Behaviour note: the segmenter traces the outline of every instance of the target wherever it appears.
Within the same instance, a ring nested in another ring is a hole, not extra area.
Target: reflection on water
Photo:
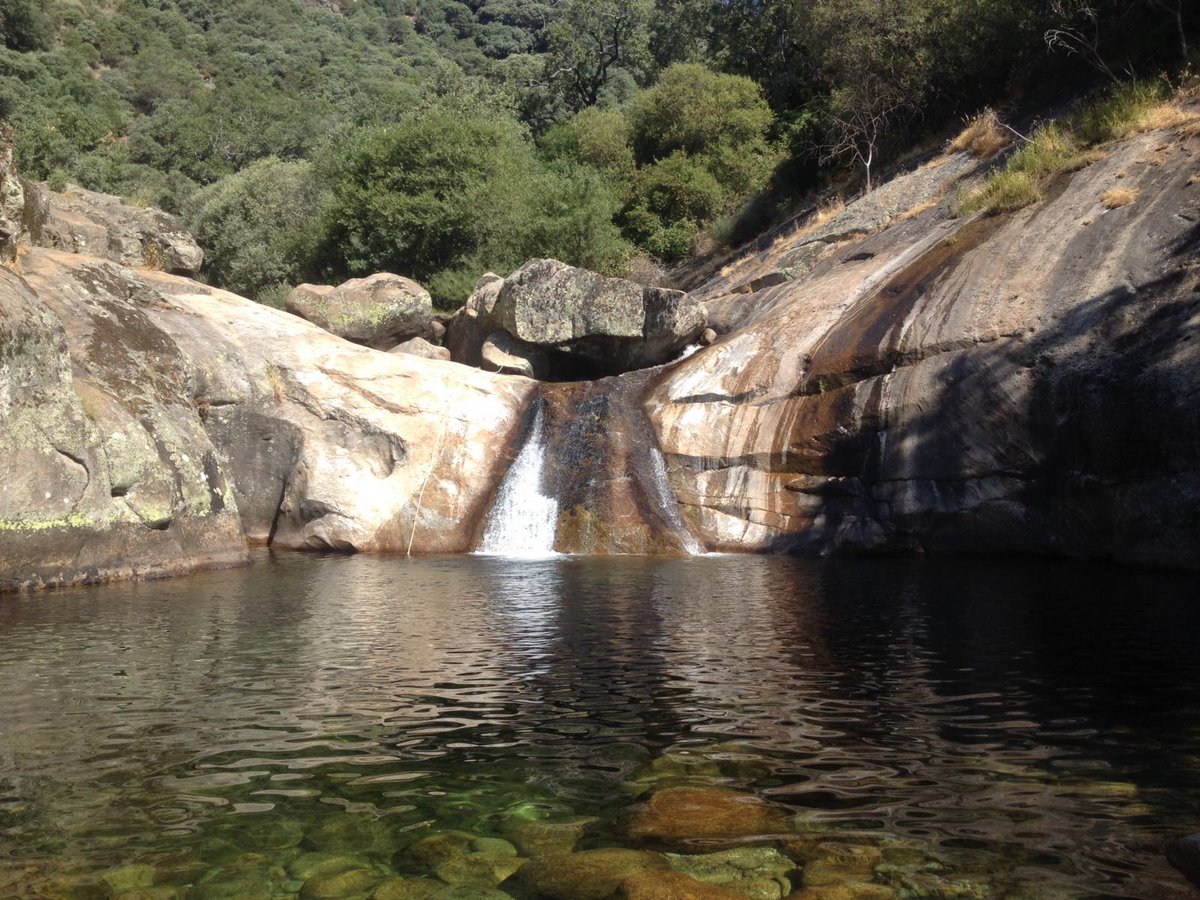
[[[1064,563],[953,561],[819,562],[760,557],[508,561],[483,557],[419,560],[277,556],[251,568],[179,580],[0,599],[0,873],[0,892],[40,895],[62,871],[78,877],[148,860],[158,866],[155,884],[193,884],[237,853],[260,852],[275,866],[308,849],[355,850],[384,872],[404,843],[440,828],[497,836],[514,817],[593,817],[579,847],[641,847],[623,831],[629,807],[664,785],[710,783],[750,792],[789,808],[800,831],[913,842],[926,870],[970,880],[981,897],[1189,896],[1188,887],[1160,856],[1167,837],[1200,830],[1200,590],[1197,580]],[[280,874],[270,896],[297,894],[305,882]],[[344,824],[353,839],[328,838]]]

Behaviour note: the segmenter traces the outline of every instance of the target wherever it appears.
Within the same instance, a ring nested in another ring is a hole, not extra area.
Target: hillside
[[[705,0],[211,0],[1,0],[0,117],[15,127],[17,161],[27,177],[109,193],[180,214],[206,250],[206,280],[277,306],[291,285],[390,270],[421,280],[446,309],[462,303],[480,273],[510,270],[530,257],[554,257],[610,274],[662,279],[662,270],[703,250],[731,248],[804,206],[808,191],[831,184],[850,197],[921,141],[936,140],[986,105],[1031,108],[1047,85],[1077,93],[1133,72],[1146,83],[1183,70],[1198,23],[1170,0],[1089,4],[962,0],[712,3]]]

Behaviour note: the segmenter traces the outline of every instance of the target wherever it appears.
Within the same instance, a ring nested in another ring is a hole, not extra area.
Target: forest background
[[[1183,0],[0,0],[0,117],[13,125],[20,170],[59,191],[72,183],[177,213],[206,249],[205,279],[272,305],[299,281],[331,281],[386,269],[424,282],[443,309],[460,304],[483,271],[506,273],[530,257],[553,257],[611,274],[667,277],[662,267],[751,237],[832,185],[844,192],[868,190],[880,171],[962,127],[964,120],[990,106],[1013,118],[1065,102],[1092,89],[1166,91],[1194,57],[1194,38]]]

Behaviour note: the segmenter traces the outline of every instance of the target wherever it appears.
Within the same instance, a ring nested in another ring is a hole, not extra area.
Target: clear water
[[[251,568],[177,580],[0,599],[0,896],[297,896],[306,886],[294,871],[298,855],[314,850],[362,856],[378,880],[405,868],[402,846],[443,828],[496,837],[521,820],[587,820],[578,849],[633,846],[700,854],[739,842],[633,840],[624,827],[634,806],[664,786],[715,784],[777,802],[801,834],[883,849],[882,864],[862,877],[908,896],[1067,897],[1186,897],[1192,891],[1160,854],[1168,837],[1200,830],[1200,583],[1195,579],[1076,564],[1021,561],[817,561],[731,556],[691,559],[307,558],[263,557]],[[774,834],[739,838],[756,846],[785,847],[785,837]],[[499,889],[522,898],[537,892],[512,879]]]

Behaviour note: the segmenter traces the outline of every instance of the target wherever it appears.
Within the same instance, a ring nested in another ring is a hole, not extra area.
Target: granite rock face
[[[98,256],[132,267],[147,267],[192,276],[200,271],[203,260],[203,251],[187,231],[171,216],[155,208],[133,206],[116,197],[69,185],[64,193],[48,192],[48,214],[42,232],[41,243],[73,253]]]
[[[476,526],[507,461],[504,448],[522,413],[531,384],[435,360],[377,352],[348,343],[290,315],[164,272],[129,269],[110,261],[34,247],[22,257],[22,275],[0,268],[0,567],[0,590],[173,573],[246,561],[248,543],[265,542],[284,548],[436,552],[470,550]]]
[[[950,219],[943,204],[864,237],[850,235],[800,279],[767,287],[754,295],[753,313],[736,330],[665,372],[645,399],[684,518],[709,549],[833,551],[1019,551],[1110,558],[1136,564],[1200,567],[1200,339],[1200,183],[1200,137],[1185,131],[1150,133],[1111,148],[1104,159],[1059,180],[1044,202],[1004,217]],[[757,270],[790,253],[787,237],[781,247],[769,248],[700,293],[727,298]],[[1117,184],[1138,191],[1136,203],[1109,211],[1100,197]]]

